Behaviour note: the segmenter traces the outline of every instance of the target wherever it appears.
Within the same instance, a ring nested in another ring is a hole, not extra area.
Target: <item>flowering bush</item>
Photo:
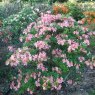
[[[23,48],[18,48],[18,50],[14,52],[8,60],[7,59],[6,65],[10,65],[13,67],[18,67],[18,75],[13,78],[14,81],[11,83],[10,88],[15,90],[16,91],[18,90],[19,93],[23,93],[27,90],[30,94],[33,94],[39,87],[39,89],[48,90],[46,89],[55,90],[60,90],[62,87],[64,83],[72,83],[72,76],[75,76],[75,74],[80,73],[80,69],[86,65],[91,67],[89,68],[91,68],[95,67],[95,64],[93,64],[90,62],[92,57],[88,47],[90,44],[89,38],[93,34],[89,32],[87,28],[80,26],[77,23],[72,17],[63,17],[60,14],[54,15],[48,13],[46,14],[41,14],[41,17],[36,20],[38,21],[30,23],[27,27],[23,32],[23,34],[20,38],[20,42],[24,42]]]
[[[68,7],[65,6],[65,5],[58,3],[60,4],[54,4],[53,7],[54,14],[63,13],[63,14],[67,14],[69,11]]]

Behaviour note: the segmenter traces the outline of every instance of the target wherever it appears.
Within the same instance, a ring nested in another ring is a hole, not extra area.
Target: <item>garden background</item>
[[[0,0],[0,95],[95,95],[95,0]]]

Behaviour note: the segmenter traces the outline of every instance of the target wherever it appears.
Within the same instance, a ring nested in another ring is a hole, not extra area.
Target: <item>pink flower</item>
[[[37,65],[37,69],[39,69],[43,71],[47,71],[47,70],[42,63],[41,63]]]
[[[29,60],[28,57],[24,56],[23,55],[21,60],[24,65],[28,65],[27,64]]]
[[[78,49],[79,44],[74,42],[74,43],[71,44],[68,48],[68,52],[75,51],[73,50]]]
[[[45,40],[49,40],[51,36],[52,35],[47,35],[45,39]]]
[[[49,49],[49,46],[43,41],[36,41],[38,42],[34,43],[34,46],[40,50],[43,49]]]
[[[65,27],[69,27],[69,23],[68,20],[64,20],[63,24]]]
[[[84,40],[84,42],[85,44],[90,45],[90,43],[88,39]]]
[[[13,46],[8,46],[9,51],[12,52],[15,50]]]
[[[86,59],[84,57],[80,57],[77,59],[81,62],[82,62]]]
[[[32,95],[33,95],[33,91],[30,90],[29,93]]]
[[[72,67],[73,65],[73,63],[68,61],[67,59],[66,62],[66,63],[68,67]]]
[[[57,40],[57,42],[58,44],[63,46],[64,45],[66,41],[61,39]]]
[[[36,87],[39,87],[40,85],[39,81],[36,81],[35,83]]]
[[[47,59],[46,52],[43,51],[39,53],[38,57],[38,61],[46,61]]]
[[[62,86],[61,84],[57,86],[59,87],[56,88],[56,90],[61,90]]]
[[[34,37],[33,36],[32,34],[28,34],[26,38],[26,42],[32,41],[30,40]]]
[[[63,82],[63,78],[61,76],[59,79],[58,77],[56,81],[59,83],[62,83]]]
[[[69,43],[71,45],[73,41],[69,39],[68,41],[68,45]]]
[[[56,16],[55,14],[55,19],[57,20],[62,19],[62,15],[61,14],[57,14]]]
[[[84,34],[81,36],[86,39],[90,38],[89,37],[88,35]]]
[[[36,61],[38,59],[38,55],[33,55],[32,57],[33,61]]]
[[[50,24],[51,22],[55,20],[55,16],[50,14],[41,14],[41,17],[42,23],[46,24]]]
[[[85,63],[88,67],[90,65],[90,61],[85,61]]]
[[[35,72],[30,75],[30,76],[34,78],[35,80],[36,78],[37,77]]]
[[[75,31],[72,33],[78,35],[80,33],[77,31]]]

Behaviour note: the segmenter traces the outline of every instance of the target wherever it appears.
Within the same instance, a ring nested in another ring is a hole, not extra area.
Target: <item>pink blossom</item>
[[[35,83],[36,87],[39,87],[40,85],[39,81],[37,80]]]
[[[26,38],[26,42],[32,41],[30,40],[34,37],[33,36],[32,34],[28,34]]]
[[[84,57],[80,57],[77,59],[81,62],[82,62],[86,59]]]
[[[45,39],[45,40],[49,40],[51,36],[52,35],[47,35]]]
[[[88,39],[84,40],[84,42],[85,44],[90,45],[90,43]]]
[[[52,71],[55,71],[59,74],[61,74],[61,69],[57,67],[52,68]]]
[[[72,33],[78,35],[80,33],[77,31],[75,31]]]
[[[38,59],[38,55],[37,54],[32,56],[33,61],[36,61]]]
[[[49,46],[43,41],[36,41],[38,42],[34,43],[34,46],[40,50],[43,49],[49,49]]]
[[[56,41],[58,42],[57,43],[60,45],[64,45],[66,41],[61,39]]]
[[[33,91],[30,90],[29,93],[32,95],[33,95]]]
[[[62,15],[61,14],[57,14],[56,16],[55,14],[55,19],[57,20],[62,19]]]
[[[90,65],[90,61],[85,61],[85,63],[88,67]]]
[[[8,46],[9,51],[12,52],[16,49],[12,46]]]
[[[68,43],[69,44],[71,45],[73,41],[74,40],[70,40],[69,38]]]
[[[78,49],[79,45],[79,44],[74,42],[74,43],[71,44],[68,48],[68,52],[75,51],[73,50]]]
[[[62,86],[61,84],[57,86],[59,87],[56,88],[56,90],[61,90]]]
[[[58,77],[56,81],[59,83],[62,83],[63,82],[63,78],[61,76],[59,79]]]
[[[66,63],[68,67],[72,67],[73,65],[73,63],[68,61],[67,59],[66,62]]]
[[[39,53],[38,57],[38,61],[46,61],[47,59],[46,52],[43,51]]]
[[[86,39],[90,38],[89,37],[88,35],[84,34],[81,36]]]
[[[42,23],[46,24],[50,24],[51,22],[55,20],[55,16],[50,14],[41,14],[41,17]]]
[[[37,69],[39,69],[43,71],[47,71],[47,70],[43,64],[41,63],[37,65]]]
[[[34,78],[35,80],[36,78],[37,77],[35,72],[30,75],[30,76]]]

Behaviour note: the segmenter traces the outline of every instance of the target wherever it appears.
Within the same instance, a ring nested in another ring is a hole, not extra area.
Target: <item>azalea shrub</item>
[[[36,21],[29,24],[26,29],[25,28],[21,37],[20,36],[20,41],[24,43],[22,48],[18,48],[11,56],[6,62],[6,65],[9,65],[13,67],[13,68],[17,68],[18,72],[13,78],[13,80],[10,86],[11,89],[13,89],[19,93],[20,95],[26,91],[31,94],[32,94],[38,90],[36,89],[45,90],[60,90],[66,86],[63,85],[70,84],[71,84],[78,80],[78,75],[82,74],[81,73],[81,69],[87,65],[88,66],[93,69],[94,66],[95,68],[95,64],[94,64],[91,62],[92,56],[89,48],[88,48],[90,44],[90,40],[89,40],[92,34],[93,33],[89,32],[87,28],[82,26],[78,25],[79,21],[78,23],[71,17],[65,17],[59,14],[55,15],[53,15],[48,12],[49,13],[43,14],[42,12],[41,16]]]

